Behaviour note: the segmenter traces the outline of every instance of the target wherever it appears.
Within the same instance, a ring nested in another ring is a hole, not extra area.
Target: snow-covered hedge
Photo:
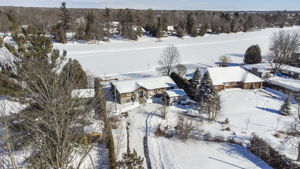
[[[270,146],[269,144],[257,136],[255,134],[251,139],[251,141],[249,149],[252,153],[259,157],[271,166],[276,169],[300,169],[300,166],[296,164],[290,159],[284,155],[281,154]]]

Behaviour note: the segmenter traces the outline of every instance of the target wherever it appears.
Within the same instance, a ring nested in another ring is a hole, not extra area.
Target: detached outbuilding
[[[170,89],[172,90],[168,90],[164,92],[164,99],[167,99],[165,100],[169,103],[168,104],[173,102],[177,102],[181,101],[186,100],[187,96],[186,92],[182,89]]]
[[[235,67],[218,67],[208,68],[207,70],[212,80],[212,82],[216,90],[219,91],[230,88],[254,89],[258,89],[262,87],[264,82],[264,80],[253,74],[238,66],[233,66]]]

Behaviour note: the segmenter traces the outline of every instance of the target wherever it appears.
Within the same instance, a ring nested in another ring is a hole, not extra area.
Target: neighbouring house
[[[232,88],[253,89],[257,89],[262,87],[263,85],[264,80],[253,74],[238,66],[235,66],[231,67],[218,67],[208,68],[207,70],[212,80],[212,82],[214,86],[217,91],[220,91],[224,89]]]
[[[300,79],[300,68],[293,66],[286,65],[281,68],[281,73],[286,76],[296,79]]]
[[[186,100],[187,96],[186,92],[182,89],[171,89],[164,92],[164,98],[169,102],[166,104],[169,104],[173,102],[178,102],[184,100]]]
[[[243,65],[242,67],[255,75],[260,77],[263,78],[270,77],[274,75],[271,72],[271,66],[267,63],[259,63],[257,64],[251,64]]]
[[[111,89],[116,102],[120,103],[120,104],[137,101],[138,100],[146,100],[156,95],[161,94],[166,91],[170,89],[172,89],[176,87],[176,85],[172,79],[170,77],[166,76],[162,76],[158,77],[153,77],[143,78],[132,80],[125,80],[121,81],[111,82]]]

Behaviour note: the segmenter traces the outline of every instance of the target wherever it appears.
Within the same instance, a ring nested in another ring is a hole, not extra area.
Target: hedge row
[[[273,148],[266,142],[257,136],[255,134],[251,139],[251,143],[249,149],[252,153],[259,157],[271,166],[276,169],[300,169],[300,166],[296,164],[290,159],[284,155],[281,154]]]

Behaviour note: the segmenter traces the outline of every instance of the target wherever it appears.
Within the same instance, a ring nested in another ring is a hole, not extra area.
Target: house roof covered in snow
[[[72,97],[83,98],[90,98],[94,97],[95,94],[94,89],[76,89],[72,91],[71,94]]]
[[[282,71],[283,70],[291,72],[300,73],[300,68],[292,66],[286,65],[282,67]]]
[[[254,82],[262,82],[264,81],[260,78],[242,68],[238,66],[234,66],[232,67],[218,67],[208,68],[207,70],[209,73],[213,83],[213,85],[223,85],[224,83],[235,82],[253,83]]]
[[[137,89],[141,87],[142,87],[149,90],[164,88],[172,87],[176,86],[176,85],[172,79],[170,77],[166,76],[162,76],[158,77],[153,77],[143,78],[132,80],[128,80],[113,82],[112,83],[118,91],[120,93],[126,93],[133,92]]]
[[[166,92],[167,94],[170,98],[175,97],[186,96],[187,95],[185,91],[182,89],[170,89],[172,90],[167,90]]]

